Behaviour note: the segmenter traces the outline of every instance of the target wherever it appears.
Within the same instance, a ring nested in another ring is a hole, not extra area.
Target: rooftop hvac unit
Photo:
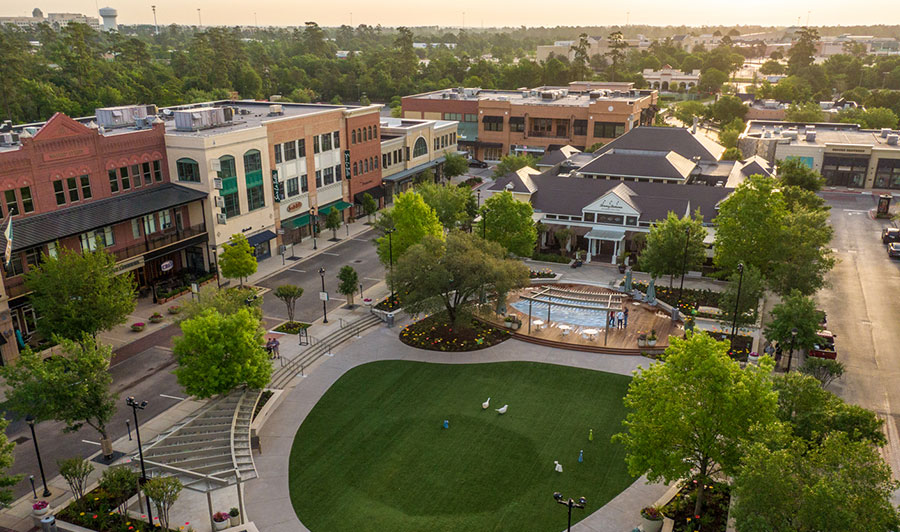
[[[889,128],[881,128],[880,135],[882,138],[886,138],[891,134],[892,130]]]
[[[220,178],[214,178],[213,181],[213,188],[216,190],[222,190],[223,188],[223,180]]]
[[[19,140],[19,135],[15,133],[2,133],[0,136],[0,146],[6,146],[4,147],[12,146],[18,144]]]
[[[272,116],[283,115],[283,108],[281,104],[272,104],[270,105],[269,106],[269,115]]]
[[[898,140],[900,140],[900,135],[896,134],[891,134],[887,136],[887,144],[895,146],[898,145]]]
[[[222,213],[217,213],[216,218],[217,224],[222,225],[228,224],[227,223],[227,218],[226,214]]]
[[[217,158],[212,158],[214,159],[210,159],[209,164],[211,169],[216,172],[221,171],[221,161]]]
[[[133,126],[137,118],[146,118],[148,115],[148,110],[151,106],[144,105],[140,106],[125,106],[102,108],[96,109],[96,118],[98,125],[108,129],[112,128]],[[150,114],[155,114],[156,107],[152,106],[153,112]]]
[[[225,112],[223,108],[205,107],[175,111],[175,118],[176,130],[183,131],[196,131],[215,127],[225,123]]]
[[[599,91],[590,91],[589,96],[590,99],[593,100],[599,99],[602,95],[603,94]]]
[[[788,130],[790,131],[784,131],[782,135],[784,138],[791,139],[797,139],[798,135],[796,131],[792,131]]]
[[[146,118],[138,117],[135,121],[134,125],[136,129],[145,129],[151,127],[150,118]]]
[[[235,113],[235,108],[231,107],[225,107],[224,110],[224,119],[227,123],[228,122],[232,121]]]
[[[808,128],[806,133],[805,138],[807,142],[815,142],[816,140],[816,134],[815,130],[810,130]]]
[[[216,196],[214,197],[215,205],[216,207],[223,208],[225,207],[225,204],[224,197],[220,196]]]

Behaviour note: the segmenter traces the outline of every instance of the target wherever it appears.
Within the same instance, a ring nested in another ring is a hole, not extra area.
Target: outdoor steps
[[[275,389],[283,389],[299,372],[342,343],[371,328],[382,323],[381,319],[373,314],[369,314],[356,321],[349,323],[326,337],[313,343],[284,366],[273,372],[269,387]]]
[[[513,332],[512,336],[519,340],[539,345],[555,348],[586,352],[591,352],[605,354],[633,356],[640,356],[644,354],[663,354],[666,349],[657,347],[631,348],[621,348],[587,345],[559,342],[554,341]]]

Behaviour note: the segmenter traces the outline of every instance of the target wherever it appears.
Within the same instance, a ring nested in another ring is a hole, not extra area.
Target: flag
[[[5,228],[3,234],[5,239],[4,262],[5,266],[9,266],[11,259],[13,238],[12,219],[11,215],[8,220]]]

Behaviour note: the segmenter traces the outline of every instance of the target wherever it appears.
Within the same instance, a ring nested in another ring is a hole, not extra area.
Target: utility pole
[[[156,35],[159,35],[159,29],[157,21],[156,6],[157,5],[151,5],[151,8],[153,13],[155,30]]]
[[[198,27],[202,27],[201,9],[199,8],[197,8],[198,18]]]

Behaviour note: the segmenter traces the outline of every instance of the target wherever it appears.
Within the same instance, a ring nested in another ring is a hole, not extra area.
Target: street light
[[[731,350],[734,354],[734,342],[736,331],[736,326],[738,315],[738,310],[742,285],[742,281],[744,269],[743,263],[739,263],[738,266],[739,278],[739,282],[737,290],[734,313],[733,320],[733,324],[731,334]]]
[[[51,496],[51,492],[48,490],[39,449],[34,426],[35,424],[35,419],[30,413],[26,418],[26,423],[29,425],[36,454],[40,473],[43,484],[43,491],[42,496],[47,497]]]
[[[572,509],[577,508],[584,509],[586,504],[586,500],[584,497],[580,497],[577,501],[571,498],[565,499],[560,492],[555,492],[553,496],[557,503],[568,507],[568,532],[571,532],[572,514]]]
[[[218,288],[221,289],[221,282],[219,274],[218,262],[217,255],[217,247],[211,244],[210,249],[213,255],[214,264],[216,276],[217,284]]]
[[[789,359],[787,367],[786,372],[790,372],[792,360],[793,350],[794,352],[796,338],[798,334],[798,330],[796,327],[791,329],[791,345],[789,355]]]
[[[685,244],[683,257],[682,268],[681,283],[680,284],[678,301],[677,303],[679,307],[682,303],[682,299],[684,280],[686,268],[686,261],[688,250],[691,233],[691,227],[687,226],[685,231],[686,235],[686,240]]]
[[[317,248],[316,234],[317,222],[317,207],[313,206],[311,210],[313,219],[312,232],[314,243],[314,250],[318,249]]]
[[[323,266],[318,271],[321,277],[322,285],[322,292],[325,293],[325,274],[326,270]],[[323,312],[324,318],[323,323],[328,324],[327,315],[327,301],[323,298],[322,305],[323,303]]]
[[[141,477],[140,484],[143,485],[147,480],[139,429],[139,424],[136,411],[145,409],[148,403],[147,401],[137,402],[132,395],[126,398],[126,405],[129,406],[133,409],[133,413],[135,425],[135,429],[138,446],[141,471]],[[152,527],[154,526],[151,510],[151,504],[150,497],[145,493],[147,508],[147,517],[149,525]]]
[[[394,299],[394,286],[392,272],[393,272],[392,249],[392,235],[396,229],[392,228],[385,231],[389,238],[389,261],[390,275],[391,303]]]

